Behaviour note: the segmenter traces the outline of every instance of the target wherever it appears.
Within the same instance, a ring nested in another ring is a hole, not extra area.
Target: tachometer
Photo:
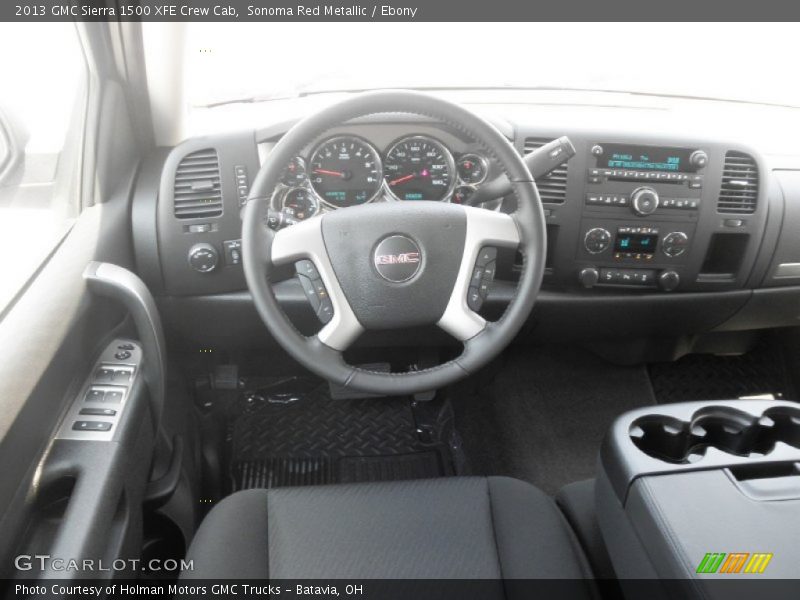
[[[386,156],[384,168],[384,177],[390,193],[399,200],[442,200],[448,197],[455,183],[455,169],[452,154],[439,142],[426,136],[412,136],[398,141],[389,150]]]
[[[356,137],[343,136],[329,139],[321,144],[312,155],[308,169],[311,185],[322,201],[336,208],[362,204],[372,201],[379,193],[381,188],[382,168],[379,154],[369,143]]]

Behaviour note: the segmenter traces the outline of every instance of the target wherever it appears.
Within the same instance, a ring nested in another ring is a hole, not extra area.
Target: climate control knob
[[[653,188],[647,187],[640,187],[633,191],[631,195],[631,206],[635,214],[642,216],[651,214],[655,212],[659,205],[659,197],[657,193]]]
[[[662,252],[671,258],[675,258],[683,254],[688,249],[689,238],[685,233],[678,231],[669,233],[662,239]]]
[[[196,271],[202,273],[208,273],[212,271],[217,267],[219,260],[219,255],[217,250],[213,245],[206,243],[198,243],[190,248],[188,256],[188,261],[191,268]]]
[[[598,254],[603,252],[609,247],[611,240],[611,235],[609,231],[600,227],[589,229],[584,238],[584,245],[587,251],[592,254]]]

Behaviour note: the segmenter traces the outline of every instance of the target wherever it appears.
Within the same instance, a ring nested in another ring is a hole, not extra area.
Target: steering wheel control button
[[[478,312],[482,306],[483,300],[479,291],[477,287],[472,287],[468,289],[467,298],[467,304],[470,309],[475,312]]]
[[[378,274],[387,281],[394,283],[402,283],[411,279],[419,272],[422,262],[422,253],[418,245],[408,237],[403,235],[393,235],[384,239],[378,244],[373,252],[373,263]]]
[[[88,408],[83,408],[79,411],[79,415],[84,416],[103,416],[112,417],[117,414],[117,410],[108,408],[86,407]]]
[[[318,271],[311,260],[302,260],[295,263],[296,272],[312,280],[319,279],[320,275]]]
[[[470,283],[470,287],[475,287],[479,286],[481,281],[483,277],[484,269],[483,267],[475,267],[471,279]]]
[[[106,432],[111,430],[112,426],[112,422],[100,421],[75,421],[72,428],[75,431],[85,431]]]
[[[333,306],[330,298],[326,296],[325,298],[320,300],[319,307],[317,311],[317,316],[323,324],[327,324],[332,318],[334,314]]]
[[[486,265],[495,260],[497,256],[497,249],[494,247],[487,247],[482,248],[478,254],[476,261],[476,266],[482,267],[486,267]]]

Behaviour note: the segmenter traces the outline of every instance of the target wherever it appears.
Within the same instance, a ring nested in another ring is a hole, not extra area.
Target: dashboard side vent
[[[757,205],[759,182],[758,167],[753,157],[745,153],[734,151],[728,151],[725,156],[720,193],[717,205],[718,213],[741,214],[751,214],[755,212]]]
[[[174,213],[176,218],[183,219],[202,217],[218,217],[223,213],[219,163],[216,149],[204,149],[186,155],[179,164],[175,172],[174,189]]]
[[[555,169],[545,177],[536,180],[536,182],[541,199],[543,203],[561,204],[565,202],[567,181],[568,165],[568,161]],[[524,142],[524,153],[527,154],[544,145],[552,141],[552,139],[546,138],[526,138]]]

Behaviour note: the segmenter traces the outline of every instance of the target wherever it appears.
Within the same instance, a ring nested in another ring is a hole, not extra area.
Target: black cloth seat
[[[572,579],[591,578],[589,567],[571,530],[551,499],[527,483],[504,477],[468,477],[409,481],[241,491],[226,498],[211,511],[199,528],[186,558],[193,560],[194,570],[183,574],[185,578],[357,579],[361,578],[400,579]]]

